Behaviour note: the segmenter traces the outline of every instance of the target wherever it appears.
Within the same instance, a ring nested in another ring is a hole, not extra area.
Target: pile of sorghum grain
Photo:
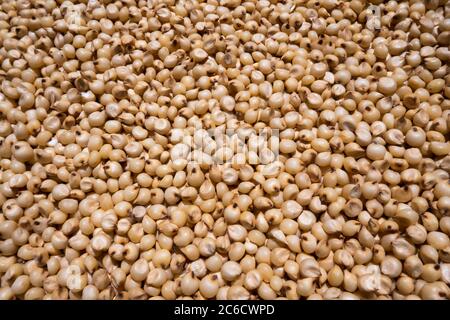
[[[378,0],[247,0],[120,0],[2,0],[0,12],[0,299],[448,299],[450,295],[450,138],[450,9],[447,0],[382,1]],[[249,149],[255,146],[263,148],[260,154]],[[217,131],[216,140],[207,133]]]

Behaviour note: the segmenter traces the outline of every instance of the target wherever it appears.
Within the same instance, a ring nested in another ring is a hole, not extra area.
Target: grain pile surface
[[[450,298],[450,74],[450,3],[445,0],[382,1],[378,0],[206,0],[72,0],[2,0],[0,4],[0,299],[446,299]]]

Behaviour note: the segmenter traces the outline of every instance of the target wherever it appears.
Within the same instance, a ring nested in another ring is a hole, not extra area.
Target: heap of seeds
[[[0,10],[0,299],[450,299],[450,71],[450,3],[446,0],[383,1],[379,0],[119,0],[2,0]],[[210,130],[220,133],[215,138],[209,135]],[[261,145],[261,153],[250,150]]]

